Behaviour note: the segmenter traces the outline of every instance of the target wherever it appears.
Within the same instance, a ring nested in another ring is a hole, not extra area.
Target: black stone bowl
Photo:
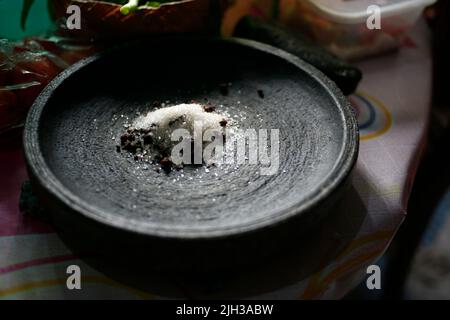
[[[287,247],[300,235],[307,242],[307,234],[325,217],[337,200],[356,161],[358,148],[358,131],[354,114],[346,99],[332,82],[312,66],[287,53],[266,45],[246,40],[214,40],[178,38],[165,38],[127,46],[84,60],[61,74],[48,86],[35,102],[27,118],[24,137],[26,158],[33,188],[63,239],[71,248],[86,257],[98,257],[130,267],[138,265],[144,268],[171,270],[198,270],[220,268],[261,262]],[[167,174],[153,170],[153,166],[137,162],[129,154],[115,150],[125,125],[142,113],[153,109],[155,101],[171,104],[207,100],[221,112],[227,113],[241,128],[280,129],[280,163],[278,171],[272,175],[260,175],[260,166],[248,164],[213,167],[190,167]]]

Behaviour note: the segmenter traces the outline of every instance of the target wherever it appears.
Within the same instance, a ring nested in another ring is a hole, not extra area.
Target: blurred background
[[[41,35],[46,33],[54,28],[47,9],[47,0],[38,0],[31,8],[25,29],[21,27],[21,19],[22,9],[24,5],[24,1],[22,0],[13,1],[7,0],[0,0],[0,12],[1,16],[0,23],[0,37],[16,40],[20,40],[27,36],[36,35]]]

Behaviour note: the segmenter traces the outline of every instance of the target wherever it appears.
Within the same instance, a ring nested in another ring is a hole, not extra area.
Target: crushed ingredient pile
[[[187,129],[192,136],[194,129],[194,125],[202,130],[202,135],[208,130],[216,130],[224,135],[224,129],[228,121],[226,117],[215,112],[215,108],[210,105],[203,105],[195,103],[189,104],[182,104],[161,108],[150,112],[136,119],[121,137],[121,144],[117,151],[125,150],[134,154],[135,160],[140,160],[157,164],[159,163],[164,171],[170,171],[173,166],[170,156],[172,148],[177,142],[172,141],[172,133],[178,129]]]

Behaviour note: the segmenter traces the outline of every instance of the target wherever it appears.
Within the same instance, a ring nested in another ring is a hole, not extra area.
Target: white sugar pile
[[[138,131],[150,132],[152,138],[153,144],[158,146],[163,149],[172,148],[175,142],[171,138],[175,130],[180,129],[186,129],[193,138],[195,125],[196,130],[201,130],[202,136],[207,130],[211,130],[217,134],[224,134],[227,121],[227,117],[214,112],[214,108],[210,106],[203,106],[199,104],[193,103],[191,104],[180,104],[155,110],[141,116],[134,121],[130,128],[133,131],[140,132]]]
[[[221,130],[221,124],[225,117],[219,114],[212,112],[206,112],[204,107],[202,105],[193,103],[194,104],[181,104],[163,108],[150,112],[146,115],[136,119],[132,126],[135,129],[154,129],[162,134],[173,131],[178,128],[184,128],[192,132],[195,123],[201,127],[203,132],[210,129],[216,129]]]

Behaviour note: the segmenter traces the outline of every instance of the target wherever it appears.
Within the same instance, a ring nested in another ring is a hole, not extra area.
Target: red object
[[[56,42],[46,39],[32,38],[28,38],[23,41],[24,46],[30,48],[39,47],[46,51],[50,52],[58,56],[61,52],[65,51],[60,48]]]
[[[1,87],[5,86],[8,82],[10,77],[10,75],[12,68],[11,62],[9,61],[7,57],[4,53],[0,51],[0,87]]]
[[[14,79],[15,83],[21,83],[17,81],[23,80],[27,81],[42,80],[47,82],[53,78],[61,71],[48,57],[44,56],[38,56],[32,60],[25,59],[16,61],[16,66],[15,70],[20,72],[15,72]]]
[[[4,89],[0,89],[0,128],[4,127],[11,123],[14,123],[17,119],[17,114],[16,110],[17,106],[17,99],[16,95],[12,92],[8,90]]]
[[[4,42],[0,43],[0,90],[5,91],[2,96],[3,101],[0,110],[0,134],[5,132],[24,121],[26,113],[46,85],[63,70],[72,64],[97,52],[98,48],[89,41],[64,38],[46,39],[32,37],[27,38],[20,42]]]
[[[16,92],[18,98],[20,108],[29,108],[42,90],[60,71],[50,60],[48,57],[40,56],[33,60],[24,60],[16,62],[16,65],[12,73],[12,84],[23,85],[21,89],[17,89]]]
[[[0,87],[2,87],[6,85],[10,77],[10,71],[8,70],[3,70],[0,64]],[[0,63],[1,65],[1,61]]]

